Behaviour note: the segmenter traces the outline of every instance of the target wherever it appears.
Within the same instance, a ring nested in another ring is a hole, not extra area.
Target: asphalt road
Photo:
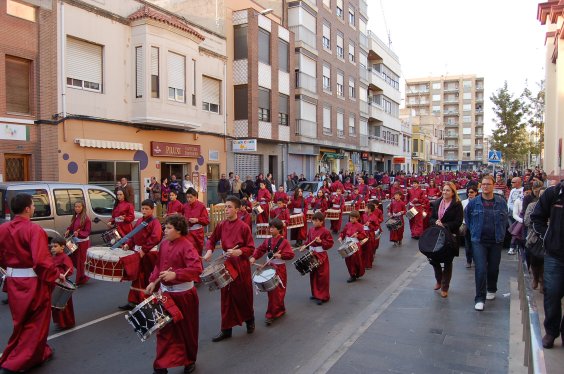
[[[244,326],[233,328],[233,338],[214,344],[210,340],[220,329],[220,295],[218,291],[211,292],[204,286],[199,286],[200,314],[199,350],[196,373],[276,373],[313,372],[321,367],[327,358],[345,346],[347,341],[366,321],[366,311],[385,306],[387,301],[397,293],[398,282],[409,277],[411,273],[423,260],[417,249],[417,241],[411,240],[406,226],[403,247],[393,248],[388,239],[389,233],[385,227],[372,271],[368,269],[365,276],[355,283],[346,283],[348,275],[344,261],[336,251],[337,245],[330,251],[331,277],[331,301],[320,306],[309,300],[310,293],[309,276],[301,276],[292,264],[288,263],[288,280],[286,300],[287,314],[268,327],[263,323],[268,297],[263,293],[254,296],[254,303],[257,329],[253,335],[247,335]],[[74,293],[73,298],[77,324],[75,328],[64,332],[56,332],[52,324],[48,343],[55,349],[55,358],[32,373],[151,373],[155,350],[155,337],[142,343],[117,307],[125,303],[130,283],[115,283],[92,280]],[[12,329],[9,306],[0,304],[0,346],[4,348]],[[174,368],[169,373],[181,373],[183,368]],[[256,246],[263,240],[257,239]]]

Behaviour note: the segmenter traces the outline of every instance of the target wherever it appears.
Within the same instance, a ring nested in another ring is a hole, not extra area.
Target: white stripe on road
[[[47,340],[51,340],[67,334],[95,324],[122,314],[126,313],[127,312],[119,311],[121,312],[116,312],[106,316],[97,319],[78,326],[76,326],[72,328],[49,336]]]

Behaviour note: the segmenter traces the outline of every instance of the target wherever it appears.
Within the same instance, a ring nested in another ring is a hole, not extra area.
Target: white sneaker
[[[514,255],[516,254],[516,250],[514,248],[510,248],[507,253],[509,255]]]
[[[496,297],[496,293],[494,292],[487,292],[486,296],[486,300],[494,300]]]
[[[475,310],[478,311],[483,311],[484,309],[484,303],[482,302],[477,302],[475,305]]]

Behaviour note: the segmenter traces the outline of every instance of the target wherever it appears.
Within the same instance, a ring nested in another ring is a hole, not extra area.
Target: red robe
[[[422,212],[426,209],[424,209],[427,199],[424,192],[419,188],[413,188],[408,191],[408,200],[417,210],[419,212],[416,216],[409,220],[410,225],[411,237],[420,237],[424,230],[423,217]]]
[[[256,223],[268,223],[269,211],[269,203],[271,200],[271,193],[265,188],[261,188],[257,193],[257,197],[256,199],[259,203],[261,208],[264,209],[262,213],[257,215],[256,219]]]
[[[293,260],[294,256],[294,253],[288,241],[283,236],[278,236],[278,237],[265,240],[259,247],[254,250],[253,257],[256,259],[260,259],[269,249],[275,253],[280,251],[281,259],[273,259],[269,262],[269,266],[271,266],[276,270],[281,282],[274,290],[268,292],[268,305],[265,317],[268,319],[274,319],[283,315],[286,311],[284,301],[287,288],[287,272],[285,263],[283,261]],[[277,247],[279,240],[282,240],[279,246]]]
[[[343,184],[343,188],[347,191],[351,192],[354,188],[353,184],[350,182],[346,182]]]
[[[112,213],[112,217],[110,220],[110,224],[115,224],[119,232],[122,237],[124,236],[132,230],[132,223],[135,218],[133,205],[124,200],[124,201],[119,202],[117,206],[113,209]],[[123,222],[116,222],[114,218],[124,215],[125,217]]]
[[[323,301],[328,301],[330,298],[330,271],[329,258],[326,251],[332,248],[334,244],[333,238],[329,230],[322,226],[323,227],[313,227],[308,230],[307,243],[310,243],[318,237],[321,239],[321,243],[314,243],[309,247],[321,246],[324,252],[319,252],[315,251],[314,254],[321,263],[319,267],[310,272],[310,284],[312,296],[317,299]]]
[[[282,233],[282,237],[287,238],[287,227],[289,224],[290,216],[289,211],[288,209],[284,207],[284,208],[277,207],[270,211],[270,219],[277,218],[283,221],[284,225]]]
[[[253,290],[249,258],[254,251],[254,243],[251,230],[245,223],[238,219],[233,221],[225,220],[217,225],[206,243],[206,250],[214,250],[217,242],[221,240],[221,245],[224,251],[233,248],[238,244],[238,249],[242,250],[242,255],[237,257],[230,257],[225,260],[225,265],[234,280],[228,286],[221,288],[221,329],[225,330],[254,319],[253,296]]]
[[[401,213],[401,215],[394,217],[399,219],[403,222],[404,218],[403,217],[406,211],[406,204],[402,200],[396,201],[398,200],[393,199],[389,205],[388,212],[391,216],[395,213]],[[401,227],[395,230],[390,230],[390,241],[397,242],[402,241],[404,232],[404,224]]]
[[[286,192],[284,192],[276,191],[274,194],[273,202],[276,203],[280,200],[278,199],[283,199],[283,200],[286,205],[289,201],[289,198]]]
[[[37,277],[7,277],[5,287],[8,297],[13,324],[13,331],[0,359],[0,367],[13,371],[25,371],[48,360],[52,355],[52,349],[46,344],[51,316],[51,293],[54,281],[58,278],[59,274],[48,248],[48,238],[43,228],[24,217],[16,216],[10,221],[0,226],[0,266],[4,268],[33,268]]]
[[[337,192],[338,188],[339,190],[340,188],[341,192],[344,192],[344,187],[342,183],[338,180],[331,184],[330,188],[331,192]]]
[[[331,220],[331,230],[335,233],[336,233],[340,230],[342,223],[342,212],[344,209],[344,199],[342,195],[332,195],[330,199],[329,208],[330,209],[336,210],[340,210],[339,216],[339,220]]]
[[[316,197],[311,199],[310,204],[310,209],[314,211],[314,213],[320,210],[323,214],[328,208],[328,203],[327,199],[323,197],[323,198]]]
[[[171,298],[182,313],[183,319],[179,321],[170,323],[157,332],[156,356],[153,367],[158,369],[190,365],[196,361],[198,346],[199,312],[199,301],[196,286],[189,290],[180,292],[164,292],[163,296]],[[192,281],[198,281],[202,271],[202,267],[199,255],[187,237],[183,236],[171,242],[167,240],[162,242],[157,257],[154,268],[149,278],[152,283],[159,277],[160,272],[171,268],[176,274],[176,279],[162,284],[169,286]]]
[[[376,250],[378,249],[380,240],[376,238],[376,231],[381,229],[380,225],[383,219],[382,211],[379,209],[377,207],[373,213],[363,215],[364,219],[363,222],[364,226],[369,229],[364,231],[368,235],[369,240],[362,248],[363,263],[366,269],[371,269],[374,259]]]
[[[150,223],[143,229],[138,232],[127,242],[129,249],[133,251],[136,246],[141,246],[141,250],[144,252],[144,256],[140,260],[139,273],[136,280],[132,281],[132,287],[140,289],[145,289],[149,283],[149,277],[154,268],[157,255],[157,251],[151,251],[154,247],[160,243],[162,236],[162,228],[160,222],[156,219],[152,219]],[[144,292],[129,290],[128,301],[131,303],[137,304],[143,301],[146,297]],[[143,217],[136,222],[135,226],[139,226],[144,219]]]
[[[360,249],[352,255],[345,258],[346,265],[350,276],[353,277],[360,277],[364,275],[365,271],[365,267],[363,263],[362,254],[363,250],[361,245]],[[339,236],[342,240],[346,237],[352,237],[356,233],[356,237],[359,241],[359,242],[366,238],[366,233],[365,235],[363,224],[356,222],[354,223],[350,222],[345,225]]]
[[[169,216],[177,213],[182,215],[183,214],[183,210],[184,208],[182,202],[176,199],[177,200],[172,201],[172,200],[168,202],[167,207],[167,216]]]
[[[78,234],[76,237],[81,241],[77,243],[77,249],[71,256],[72,263],[77,270],[76,279],[76,284],[79,285],[86,283],[89,279],[89,277],[85,275],[85,266],[88,248],[90,247],[90,240],[85,240],[83,239],[88,238],[91,232],[91,220],[86,214],[85,218],[84,225],[80,225],[80,218],[76,215],[74,215],[70,225],[67,229],[71,235],[78,230]]]
[[[209,216],[208,212],[205,205],[199,200],[195,200],[192,204],[188,203],[188,202],[184,204],[183,209],[183,214],[187,221],[191,218],[198,218],[198,223],[188,223],[189,227],[188,238],[193,245],[201,256],[203,251],[204,243],[204,226],[206,226],[210,223]],[[203,226],[198,229],[196,225]]]
[[[364,184],[365,183],[360,183],[358,186],[358,191],[359,195],[362,195],[361,198],[362,199],[366,201],[369,199],[370,192],[369,189],[368,185]]]
[[[252,230],[252,217],[250,213],[248,213],[246,209],[242,210],[239,210],[237,213],[238,218],[248,225],[251,230]]]
[[[298,197],[291,200],[288,206],[289,211],[290,215],[299,214],[299,212],[293,210],[296,209],[301,210],[301,214],[303,214],[304,226],[297,228],[291,229],[291,240],[299,240],[304,241],[307,236],[307,205],[303,197]]]
[[[75,324],[75,318],[72,299],[72,295],[67,303],[66,307],[63,309],[52,308],[52,314],[54,323],[58,325],[61,329],[65,329],[72,328]],[[67,274],[67,280],[72,275],[73,271],[73,263],[71,259],[64,253],[60,253],[53,256],[53,260],[57,268],[61,274],[65,274],[70,268],[70,270]]]

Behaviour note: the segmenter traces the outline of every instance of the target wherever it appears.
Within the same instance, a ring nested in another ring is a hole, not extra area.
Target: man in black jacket
[[[543,348],[553,348],[555,338],[564,333],[564,319],[562,319],[562,312],[561,301],[564,294],[564,181],[558,185],[548,188],[540,198],[531,216],[534,231],[543,239],[545,252],[544,263],[544,306],[545,316],[544,325],[546,334],[542,339]]]

